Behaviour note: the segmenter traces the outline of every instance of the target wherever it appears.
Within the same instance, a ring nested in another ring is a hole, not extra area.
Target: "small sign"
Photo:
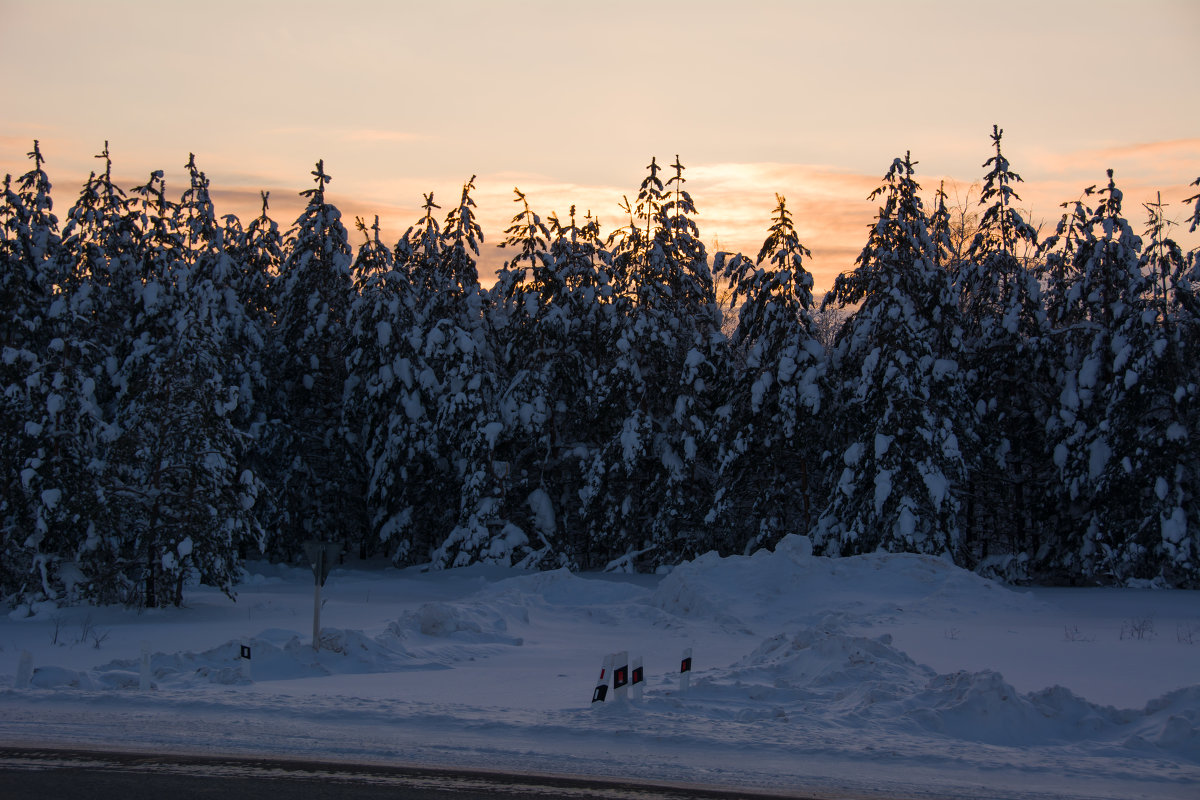
[[[625,687],[629,682],[629,671],[627,666],[616,667],[613,676],[613,681],[614,689],[619,689]]]
[[[250,646],[246,645],[240,645],[240,656],[242,659],[249,660],[251,659],[251,650]]]
[[[642,666],[637,666],[633,668],[631,676],[631,684],[636,685],[642,683],[644,680],[644,670]]]
[[[600,684],[595,687],[592,699],[592,703],[601,702],[605,702],[608,688],[607,684]]]

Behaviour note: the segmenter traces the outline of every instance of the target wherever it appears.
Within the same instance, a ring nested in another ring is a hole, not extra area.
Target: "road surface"
[[[0,747],[0,800],[63,798],[83,800],[147,800],[209,798],[248,800],[437,800],[491,800],[508,797],[541,800],[571,800],[610,798],[617,800],[723,800],[792,797],[796,795],[716,790],[695,787],[617,782],[558,776],[532,775],[275,759],[179,755]]]

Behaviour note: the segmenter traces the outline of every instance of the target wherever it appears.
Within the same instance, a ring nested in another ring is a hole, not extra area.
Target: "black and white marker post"
[[[690,678],[692,667],[692,648],[688,648],[683,651],[681,660],[680,673],[680,689],[681,693],[686,692],[690,686]]]
[[[631,699],[639,703],[643,698],[644,678],[643,658],[640,656],[634,656],[631,662],[630,687]]]
[[[615,700],[619,702],[625,702],[628,697],[630,673],[628,651],[622,651],[613,655],[613,666],[612,670],[614,695]]]
[[[603,702],[606,700],[608,689],[608,675],[612,662],[612,655],[607,655],[604,660],[593,692],[592,703]]]
[[[340,554],[341,550],[341,543],[310,540],[304,544],[306,554],[310,561],[315,578],[313,636],[312,644],[314,651],[319,651],[320,645],[320,611],[321,605],[320,596],[321,588],[326,581],[333,563]]]

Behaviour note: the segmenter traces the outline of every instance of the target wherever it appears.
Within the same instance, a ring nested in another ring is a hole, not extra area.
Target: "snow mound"
[[[773,718],[818,718],[844,727],[886,729],[1000,746],[1061,745],[1107,740],[1110,747],[1148,750],[1200,761],[1200,685],[1173,692],[1136,711],[1092,704],[1061,686],[1022,695],[993,670],[939,674],[895,648],[889,635],[871,638],[812,628],[767,638],[755,650],[725,670],[710,670],[699,679],[689,700],[720,717],[726,708],[745,708],[755,704]]]
[[[321,631],[321,651],[313,651],[310,640],[303,640],[300,633],[282,629],[270,629],[244,640],[232,640],[202,652],[150,653],[150,680],[155,688],[184,689],[208,684],[233,685],[255,682],[331,676],[339,674],[358,674],[441,668],[439,664],[429,662],[394,646],[383,637],[372,638],[357,630],[326,628]],[[141,681],[141,659],[119,659],[89,670],[80,671],[48,666],[36,669],[30,684],[37,688],[74,688],[86,690],[119,689],[138,689]],[[241,657],[243,645],[249,648],[251,657],[248,662]]]
[[[61,688],[75,688],[87,690],[92,690],[99,688],[87,671],[78,671],[56,666],[39,667],[34,671],[29,685],[34,688],[44,689]]]
[[[780,625],[828,626],[830,615],[852,615],[860,623],[872,624],[889,621],[900,611],[962,612],[969,616],[986,607],[991,613],[998,609],[1027,610],[1040,606],[1030,595],[1019,593],[932,556],[878,553],[844,558],[814,557],[808,538],[792,535],[781,540],[773,552],[762,550],[749,557],[721,557],[711,552],[678,567],[664,578],[648,602],[664,611],[695,620],[710,620],[728,627],[739,624],[755,628]]]
[[[866,707],[886,698],[896,698],[905,687],[924,683],[935,674],[932,669],[917,664],[905,654],[891,646],[891,637],[886,635],[873,639],[808,629],[792,636],[781,634],[769,638],[731,670],[738,680],[758,679],[771,681],[775,686],[804,689],[804,700],[831,702],[845,706]]]

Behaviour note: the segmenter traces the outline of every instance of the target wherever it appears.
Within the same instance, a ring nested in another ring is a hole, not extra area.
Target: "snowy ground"
[[[25,609],[0,620],[0,743],[298,757],[652,779],[834,797],[1075,798],[1200,797],[1200,593],[1150,590],[1010,590],[931,558],[885,554],[836,560],[810,557],[806,540],[790,537],[773,553],[744,558],[703,557],[663,577],[526,573],[478,568],[432,573],[351,566],[334,570],[323,591],[322,652],[311,650],[313,587],[309,570],[253,564],[235,603],[206,588],[189,591],[185,608],[137,613],[117,608]],[[642,702],[589,703],[603,656],[621,649],[645,657],[647,684]],[[693,648],[695,667],[688,692],[679,691],[679,659],[685,647]],[[32,686],[15,689],[22,650],[33,655]],[[139,689],[143,645],[151,651],[152,690]],[[238,656],[242,644],[252,647],[249,678]]]

